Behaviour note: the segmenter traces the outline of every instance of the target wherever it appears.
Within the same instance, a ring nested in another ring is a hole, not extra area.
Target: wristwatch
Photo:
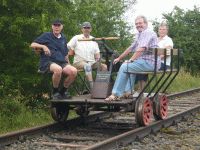
[[[133,62],[135,61],[130,59],[129,62]]]

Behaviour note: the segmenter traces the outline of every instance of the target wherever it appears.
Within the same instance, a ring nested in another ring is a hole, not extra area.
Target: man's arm
[[[75,53],[73,49],[70,49],[70,47],[68,47],[69,51],[67,56],[65,58],[68,63],[71,64],[70,59],[70,58],[74,58],[72,57],[76,54]]]
[[[70,56],[74,56],[75,54],[74,50],[73,49],[69,49],[68,55]],[[68,48],[69,48],[69,47],[68,46]]]
[[[45,55],[49,55],[50,57],[51,54],[49,48],[45,45],[34,42],[32,43],[31,43],[30,47],[34,49],[43,49],[43,50],[45,54]]]
[[[113,61],[114,65],[115,64],[128,55],[131,51],[131,47],[128,47],[120,56]]]
[[[130,59],[130,61],[133,61],[140,57],[142,53],[142,52],[146,49],[141,47],[139,48],[138,48]]]

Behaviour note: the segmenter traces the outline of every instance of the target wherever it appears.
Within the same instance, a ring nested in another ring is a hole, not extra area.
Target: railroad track
[[[12,133],[0,136],[0,144],[2,145],[0,148],[7,149],[68,149],[85,149],[90,150],[95,149],[103,149],[101,150],[110,149],[116,149],[121,146],[125,145],[137,139],[143,138],[153,132],[158,132],[162,127],[167,127],[181,121],[182,119],[190,116],[190,115],[200,111],[200,89],[194,89],[192,90],[179,93],[167,96],[170,98],[169,111],[169,116],[167,119],[154,122],[150,125],[146,127],[139,127],[135,122],[134,113],[111,113],[104,113],[103,112],[104,116],[101,114],[89,116],[84,122],[78,119],[70,120],[65,124],[53,124],[41,127],[34,128],[32,132],[28,130],[21,132]]]

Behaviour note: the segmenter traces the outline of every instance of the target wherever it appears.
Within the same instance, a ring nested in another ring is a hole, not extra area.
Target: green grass
[[[19,130],[21,129],[33,127],[50,123],[52,123],[54,122],[50,115],[50,113],[51,112],[40,109],[36,110],[38,111],[32,111],[26,109],[26,108],[22,108],[25,110],[21,111],[18,115],[11,115],[13,116],[7,115],[0,115],[0,134],[2,134],[8,132]],[[77,117],[76,113],[74,111],[70,111],[69,118],[69,119]]]
[[[42,108],[40,105],[40,108],[34,108],[34,110],[30,108],[28,108],[23,104],[19,101],[19,96],[16,97],[18,98],[12,98],[0,99],[0,134],[17,130],[25,128],[28,128],[46,124],[53,122],[52,118],[51,118],[49,110],[46,108]],[[200,78],[198,77],[192,77],[190,74],[183,71],[180,71],[179,75],[176,78],[167,91],[167,93],[173,93],[182,91],[194,88],[196,88],[200,87]],[[69,118],[73,118],[77,117],[76,113],[74,111],[70,111]]]
[[[166,93],[168,94],[184,91],[190,89],[196,88],[200,88],[200,77],[194,77],[189,74],[190,73],[184,72],[182,69],[173,81],[172,81],[171,85],[167,88]],[[148,87],[147,92],[154,86],[156,81],[158,80],[161,75],[160,73],[152,82],[150,85],[150,87]],[[166,76],[167,78],[168,72],[164,77],[159,84],[159,85],[156,86],[156,88],[160,86],[163,83],[162,80],[163,82]],[[136,88],[135,88],[137,91],[138,86],[136,83]],[[173,78],[174,72],[170,78],[170,80],[172,76]],[[153,76],[149,76],[149,80],[151,77]]]
[[[21,129],[29,127],[32,127],[37,126],[42,124],[46,124],[52,122],[52,120],[48,113],[47,112],[43,110],[39,110],[36,112],[32,112],[28,110],[25,109],[22,111],[17,115],[11,115],[13,116],[7,115],[1,115],[0,118],[0,123],[1,121],[0,128],[0,134],[4,133]]]
[[[170,86],[167,91],[170,93],[178,92],[183,91],[194,88],[200,88],[200,77],[193,77],[188,73],[181,70],[180,72],[173,82]]]

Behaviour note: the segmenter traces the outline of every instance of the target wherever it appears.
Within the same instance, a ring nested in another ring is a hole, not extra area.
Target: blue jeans
[[[131,92],[134,87],[135,80],[136,76],[136,74],[130,74],[124,73],[128,71],[135,72],[153,71],[154,70],[154,66],[150,64],[149,64],[143,59],[138,59],[131,63],[123,63],[120,68],[115,82],[114,86],[112,90],[112,94],[113,94],[117,96],[121,96],[125,93],[123,92]]]
[[[159,70],[164,70],[164,67],[167,70],[167,69],[170,69],[170,66],[167,65],[165,66],[164,63],[161,63],[161,66]],[[165,67],[166,67],[166,68]]]

